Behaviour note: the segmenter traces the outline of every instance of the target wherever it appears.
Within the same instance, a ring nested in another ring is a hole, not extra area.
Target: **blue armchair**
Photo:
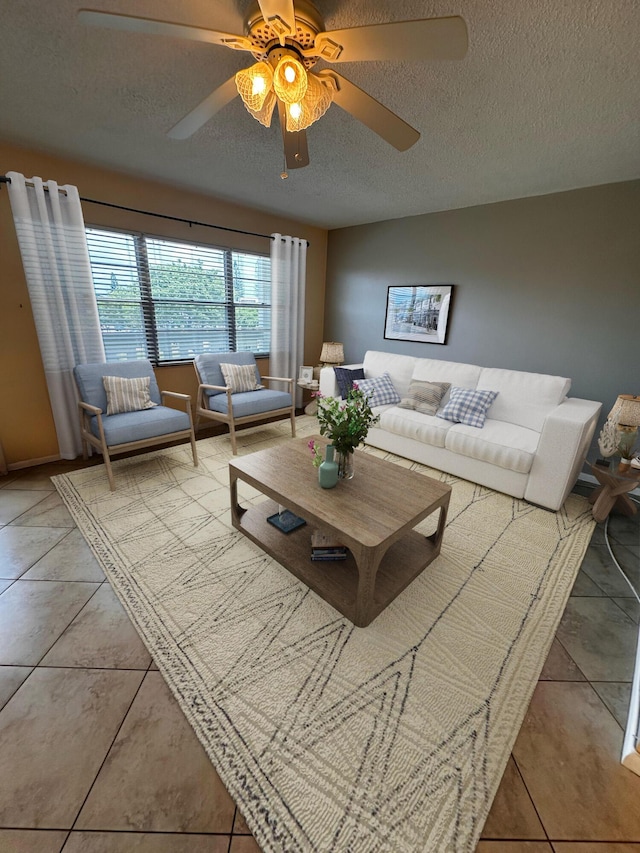
[[[74,377],[78,388],[83,458],[87,458],[90,447],[96,448],[103,456],[111,491],[116,490],[111,463],[111,455],[182,439],[190,439],[194,465],[198,465],[190,395],[159,390],[152,365],[147,359],[120,362],[83,364],[74,367]],[[165,397],[179,400],[184,407],[183,411],[164,405]],[[105,387],[104,377],[116,377],[107,380],[109,395]]]
[[[292,436],[295,436],[295,406],[292,378],[260,376],[253,352],[224,352],[198,355],[193,362],[199,384],[196,411],[196,427],[201,416],[228,425],[233,455],[237,455],[236,426],[247,423],[266,420],[275,417],[290,417]],[[233,371],[233,366],[249,366],[248,376],[255,376],[255,390],[235,390],[232,378],[229,382],[223,375],[223,369],[229,376]],[[263,387],[262,381],[283,383],[289,389],[285,391]],[[227,366],[232,365],[231,371]]]

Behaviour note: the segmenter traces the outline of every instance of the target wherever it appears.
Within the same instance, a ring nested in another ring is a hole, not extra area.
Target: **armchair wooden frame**
[[[83,455],[83,459],[87,459],[90,453],[90,448],[94,447],[102,454],[111,491],[115,491],[115,485],[111,463],[111,456],[186,438],[190,440],[194,464],[198,466],[198,461],[191,405],[191,395],[161,390],[160,393],[163,406],[167,396],[184,402],[190,425],[189,429],[164,434],[154,437],[109,446],[106,441],[103,422],[103,411],[97,407],[80,400],[78,402]],[[96,416],[96,422],[99,435],[97,437],[91,430],[91,419]]]
[[[198,426],[200,417],[208,418],[228,425],[233,455],[237,455],[236,427],[248,423],[264,421],[272,418],[290,416],[292,437],[295,437],[295,398],[293,386],[294,382],[293,378],[266,376],[261,376],[261,381],[274,381],[286,383],[291,397],[291,405],[286,407],[271,410],[241,417],[235,417],[233,411],[233,395],[229,386],[221,386],[201,383],[201,377],[196,364],[193,363],[199,383],[198,390],[196,412],[196,430]],[[208,398],[206,390],[210,390],[226,393],[227,405],[227,413],[213,411],[207,407]]]

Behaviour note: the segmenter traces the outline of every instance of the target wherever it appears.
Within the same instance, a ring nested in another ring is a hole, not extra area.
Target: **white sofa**
[[[410,381],[448,382],[457,387],[498,392],[481,429],[394,405],[380,406],[373,410],[380,414],[380,422],[368,432],[366,443],[552,510],[559,509],[574,485],[588,451],[602,403],[567,397],[572,382],[568,378],[373,351],[367,351],[362,365],[343,365],[351,369],[363,367],[366,379],[388,373],[401,398],[408,398]],[[326,396],[340,396],[333,368],[322,368],[320,375],[320,392]],[[447,403],[449,391],[438,411]]]

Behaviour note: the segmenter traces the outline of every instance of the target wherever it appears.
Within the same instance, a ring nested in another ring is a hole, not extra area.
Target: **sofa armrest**
[[[333,367],[323,367],[320,372],[319,389],[322,396],[333,397],[339,397],[341,396]],[[362,363],[356,364],[347,364],[339,366],[348,369],[355,370],[363,367]]]
[[[598,402],[573,398],[567,398],[547,416],[542,430],[538,447],[529,476],[524,496],[525,500],[555,510],[560,508],[574,485],[588,452],[602,405]]]

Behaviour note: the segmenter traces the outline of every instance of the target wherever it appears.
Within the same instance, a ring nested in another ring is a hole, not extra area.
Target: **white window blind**
[[[87,228],[86,234],[106,356],[108,361],[148,357],[154,365],[187,361],[204,352],[251,351],[257,356],[269,354],[271,330],[271,293],[269,256],[198,244],[169,240],[139,233]]]

